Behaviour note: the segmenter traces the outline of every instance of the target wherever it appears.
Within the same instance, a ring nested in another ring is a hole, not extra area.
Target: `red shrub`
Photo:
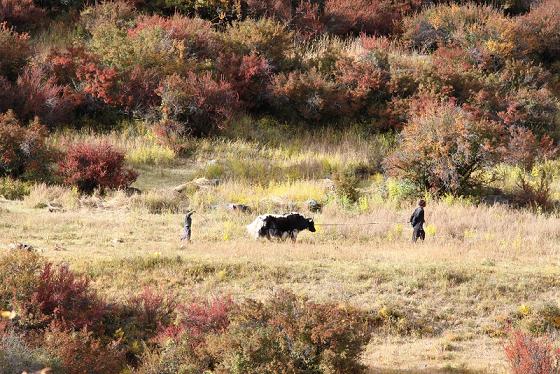
[[[74,46],[69,48],[61,49],[55,48],[48,53],[43,62],[43,65],[49,75],[55,78],[57,84],[66,85],[74,83],[78,80],[77,72],[84,64],[93,59],[87,53],[82,46]]]
[[[130,169],[125,168],[125,155],[107,143],[92,144],[88,143],[80,143],[72,145],[68,148],[63,158],[59,163],[59,172],[64,179],[65,184],[76,186],[81,193],[91,193],[98,188],[102,190],[124,188],[128,187],[137,179],[137,173]]]
[[[526,15],[516,18],[515,45],[519,48],[522,55],[531,57],[547,64],[560,60],[560,34],[558,31],[560,28],[560,1],[556,0],[548,0],[537,3]]]
[[[346,111],[343,94],[339,91],[334,83],[328,80],[315,70],[305,72],[296,71],[288,74],[280,74],[275,77],[271,85],[271,104],[276,108],[277,113],[288,118],[298,116],[304,120],[316,122],[320,121],[331,120],[338,117]]]
[[[81,374],[85,373],[98,374],[119,373],[126,365],[125,357],[123,351],[120,349],[118,341],[112,341],[107,344],[96,338],[86,328],[78,331],[70,331],[58,326],[52,326],[45,334],[43,348],[52,355],[58,358],[61,366],[62,372],[70,374]]]
[[[27,61],[31,54],[31,48],[29,44],[29,35],[24,33],[18,33],[8,26],[6,22],[0,22],[0,75],[4,75],[11,80],[15,80],[15,79]]]
[[[397,31],[400,19],[406,14],[420,8],[422,1],[418,0],[402,0],[398,1],[376,0],[326,0],[324,19],[328,31],[337,35],[358,34],[363,33],[377,35],[387,35]]]
[[[216,298],[207,302],[193,303],[185,307],[182,318],[182,325],[184,329],[188,331],[191,336],[201,336],[213,332],[223,332],[229,324],[229,314],[235,305],[231,297],[224,297],[222,298]]]
[[[293,10],[290,0],[247,0],[247,4],[249,15],[255,18],[274,18],[280,21],[288,21],[291,19]]]
[[[507,96],[507,109],[497,114],[507,126],[516,126],[525,127],[531,130],[539,137],[550,133],[557,134],[560,129],[560,122],[557,118],[558,108],[558,101],[548,89],[534,90],[524,88]]]
[[[552,343],[547,339],[536,339],[520,331],[516,331],[511,334],[510,339],[505,348],[505,353],[510,365],[513,374],[545,374],[558,373],[560,370],[560,350],[553,348]]]
[[[173,322],[172,318],[175,314],[176,303],[175,298],[168,294],[162,293],[149,288],[144,288],[140,294],[131,298],[128,304],[134,309],[134,321],[138,329],[142,331],[143,335],[153,336],[157,332],[166,328]]]
[[[21,120],[26,121],[30,120],[37,116],[46,124],[51,128],[59,124],[67,124],[72,120],[74,109],[82,102],[82,96],[68,86],[62,86],[57,84],[55,78],[47,76],[45,70],[39,67],[33,66],[25,69],[22,75],[17,78],[17,90],[14,101],[14,108]]]
[[[84,92],[96,98],[109,105],[116,105],[118,101],[117,98],[119,94],[117,80],[118,82],[118,74],[116,69],[112,68],[106,68],[99,65],[93,61],[82,61],[76,72],[77,78],[84,83]]]
[[[139,110],[143,110],[160,105],[160,98],[157,93],[160,82],[160,73],[155,69],[146,69],[137,65],[121,79],[121,83],[119,86],[118,95],[116,99],[117,104],[128,111]]]
[[[231,85],[232,89],[236,91],[243,106],[250,109],[258,107],[263,103],[267,94],[267,90],[271,77],[271,67],[267,60],[254,53],[242,56],[235,54],[221,54],[217,61],[217,69]]]
[[[157,138],[159,143],[172,149],[180,155],[188,146],[187,137],[190,133],[189,129],[185,128],[184,124],[178,122],[174,120],[167,119],[163,119],[152,127],[153,132]]]
[[[388,71],[383,68],[384,62],[378,60],[374,52],[369,52],[371,53],[356,61],[348,58],[340,59],[336,64],[336,81],[345,92],[349,106],[349,114],[358,117],[366,117],[379,116],[385,107],[389,94],[385,88],[389,79]]]
[[[526,128],[515,126],[509,128],[510,135],[506,150],[504,157],[505,161],[511,164],[520,166],[527,170],[530,170],[536,161],[541,161],[551,159],[557,154],[557,150],[551,138],[546,135],[539,141],[532,131]]]
[[[0,75],[0,113],[4,112],[12,108],[13,108],[14,98],[15,93],[12,85],[7,79]]]
[[[43,9],[36,6],[32,0],[0,0],[0,22],[8,22],[9,24],[18,28],[23,27],[33,28],[43,22],[46,13]]]
[[[298,31],[297,35],[305,40],[310,40],[320,35],[326,31],[325,23],[321,16],[323,15],[323,11],[319,4],[313,4],[307,1],[301,1],[295,12],[292,22],[293,28]]]
[[[47,135],[47,131],[38,121],[34,121],[29,127],[23,127],[17,119],[11,110],[4,114],[0,114],[0,176],[9,176],[15,178],[21,177],[34,178],[46,177],[49,173],[50,163],[53,159],[53,155],[49,150],[45,142]]]
[[[105,304],[98,299],[96,294],[89,286],[89,280],[84,277],[77,276],[65,265],[54,266],[48,262],[39,275],[37,287],[31,295],[30,299],[26,301],[19,301],[15,306],[20,316],[19,323],[24,326],[34,328],[42,328],[54,322],[65,329],[73,329],[92,328],[98,331],[102,331],[103,327],[100,323],[101,319],[105,312]]]
[[[178,338],[183,334],[188,334],[192,347],[202,344],[206,335],[212,333],[223,333],[228,327],[230,314],[234,309],[235,305],[231,297],[224,297],[222,298],[217,298],[204,302],[195,302],[185,306],[179,307],[179,323],[163,331],[159,338],[161,340],[167,338]]]
[[[479,91],[482,87],[482,75],[475,59],[469,52],[461,48],[453,48],[444,46],[437,49],[433,55],[433,68],[436,73],[435,78],[442,87],[446,86],[450,88],[449,95],[455,98],[461,103],[465,102],[473,92]]]
[[[161,109],[164,119],[168,118],[176,121],[196,135],[205,135],[213,133],[220,129],[225,128],[237,109],[238,103],[238,97],[228,82],[214,80],[209,73],[202,75],[198,75],[190,72],[185,78],[175,74],[168,77],[164,80],[158,91],[162,101]]]
[[[82,62],[77,68],[75,74],[78,80],[82,81],[84,85],[84,92],[108,105],[120,107],[129,112],[136,110],[144,110],[150,107],[159,105],[160,101],[157,91],[160,84],[160,78],[161,72],[154,68],[146,68],[139,65],[136,65],[127,70],[120,72],[117,69],[104,67],[93,59],[90,55],[77,60]],[[73,64],[68,57],[62,56],[56,61],[62,63],[53,67],[63,73],[71,69]]]

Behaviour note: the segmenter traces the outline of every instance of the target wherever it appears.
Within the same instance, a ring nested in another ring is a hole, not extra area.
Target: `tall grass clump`
[[[144,210],[152,214],[175,213],[182,213],[189,205],[189,201],[185,195],[181,193],[168,189],[161,189],[159,190],[151,190],[141,194],[136,194],[131,197],[128,203],[132,209],[137,209]]]
[[[141,165],[171,165],[177,156],[176,152],[172,149],[168,147],[156,144],[146,146],[141,146],[138,148],[134,148],[129,151],[126,156],[127,163],[138,166]]]
[[[42,184],[37,184],[31,187],[29,194],[24,197],[23,204],[29,208],[44,208],[50,205],[59,206],[65,209],[77,209],[80,205],[80,195],[76,189],[61,186]]]
[[[23,200],[25,196],[29,195],[31,191],[33,185],[31,183],[23,181],[17,179],[7,178],[0,178],[0,195],[9,200]]]

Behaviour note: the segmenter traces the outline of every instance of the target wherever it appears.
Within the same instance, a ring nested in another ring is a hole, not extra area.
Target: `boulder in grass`
[[[51,202],[47,204],[46,208],[47,208],[49,212],[53,213],[54,212],[64,212],[64,210],[62,204],[57,203],[53,202]]]
[[[12,250],[21,250],[30,251],[30,252],[35,250],[33,246],[29,244],[18,242],[16,243],[12,243],[9,245],[9,249]]]
[[[226,207],[227,209],[235,212],[247,213],[251,213],[252,211],[251,207],[247,206],[249,205],[240,204],[230,203],[226,205]]]
[[[321,211],[322,209],[322,204],[313,199],[311,199],[306,201],[306,204],[309,211],[312,212],[316,213]]]
[[[124,189],[125,194],[129,197],[135,195],[139,195],[143,192],[139,189],[134,187],[128,187]]]
[[[197,178],[191,182],[199,187],[214,187],[219,185],[220,184],[220,180],[218,179],[208,179],[203,177],[201,178]]]

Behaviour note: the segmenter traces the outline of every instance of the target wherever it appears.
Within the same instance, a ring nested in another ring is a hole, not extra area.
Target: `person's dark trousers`
[[[414,227],[413,228],[413,234],[412,241],[415,242],[420,238],[423,241],[425,238],[425,232],[422,225],[418,225]]]
[[[189,226],[185,226],[183,232],[183,234],[181,238],[181,241],[183,241],[185,240],[189,242],[191,241],[191,229]]]

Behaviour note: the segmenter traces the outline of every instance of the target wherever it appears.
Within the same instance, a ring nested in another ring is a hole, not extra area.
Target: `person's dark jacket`
[[[424,209],[421,207],[417,207],[419,208],[416,208],[412,215],[410,219],[410,223],[411,223],[413,227],[421,227],[425,221],[424,220]]]
[[[191,217],[194,212],[189,212],[191,213],[187,213],[185,217],[184,226],[190,228],[192,224],[192,219]]]

